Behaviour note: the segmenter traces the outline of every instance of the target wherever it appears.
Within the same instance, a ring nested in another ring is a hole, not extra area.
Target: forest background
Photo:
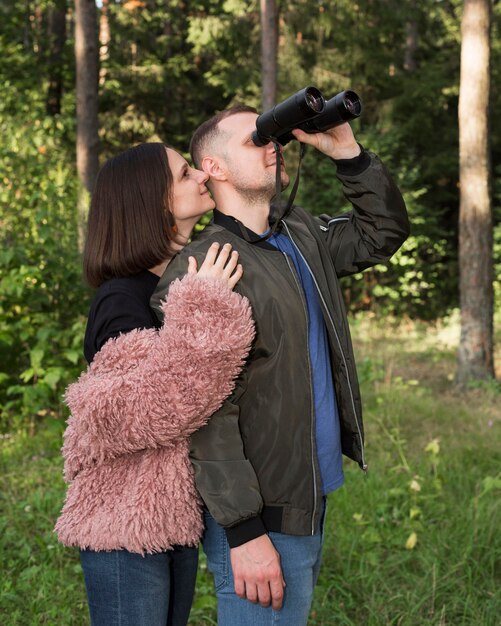
[[[365,482],[347,470],[356,493],[340,495],[331,517],[339,525],[351,524],[330,543],[312,618],[314,624],[493,624],[501,610],[499,591],[499,542],[494,533],[499,488],[499,381],[475,381],[460,392],[454,386],[459,298],[458,218],[460,205],[458,112],[462,3],[458,0],[356,0],[302,0],[278,3],[278,101],[311,83],[329,97],[348,87],[362,95],[364,114],[352,124],[358,140],[384,160],[404,193],[412,224],[412,235],[390,262],[344,281],[343,288],[354,331],[372,444],[376,476]],[[4,624],[86,624],[84,592],[76,556],[58,547],[50,531],[64,495],[58,449],[67,413],[60,400],[65,387],[83,369],[82,340],[91,292],[82,284],[79,246],[81,187],[76,169],[75,12],[73,3],[62,0],[15,0],[0,3],[0,227],[0,424],[4,476],[0,528],[7,564],[0,575]],[[99,75],[98,131],[100,162],[140,141],[164,141],[186,153],[192,130],[215,111],[240,101],[262,108],[262,81],[260,5],[255,1],[108,0],[98,3]],[[495,316],[495,333],[499,346],[501,289],[501,92],[501,3],[492,2],[490,139]],[[307,150],[297,202],[312,212],[336,213],[347,207],[330,162]],[[203,562],[192,624],[215,623],[213,595]],[[297,164],[297,146],[288,147],[289,171]],[[431,525],[428,545],[420,538]]]

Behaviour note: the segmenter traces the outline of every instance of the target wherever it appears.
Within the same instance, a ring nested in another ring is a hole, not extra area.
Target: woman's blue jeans
[[[206,530],[203,539],[203,545],[208,561],[208,567],[214,576],[218,605],[218,626],[306,626],[321,562],[325,513],[325,501],[319,531],[312,536],[295,536],[271,532],[267,533],[280,556],[283,575],[286,583],[282,610],[276,611],[270,607],[265,608],[238,597],[234,591],[234,582],[230,559],[230,550],[224,531],[206,510],[205,515]]]
[[[123,550],[100,552],[81,550],[80,555],[85,579],[92,626],[187,626],[195,586],[198,558],[198,548],[176,547],[172,550],[143,556]]]

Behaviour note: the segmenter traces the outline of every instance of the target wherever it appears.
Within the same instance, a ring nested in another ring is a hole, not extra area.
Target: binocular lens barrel
[[[294,94],[268,111],[259,116],[256,122],[256,130],[251,137],[256,146],[262,146],[268,143],[274,138],[281,134],[299,126],[304,120],[319,115],[324,109],[325,101],[320,91],[314,87],[309,86]]]
[[[358,95],[350,90],[346,90],[338,94],[326,102],[326,105],[322,113],[313,119],[307,120],[298,127],[309,133],[323,132],[343,122],[351,120],[360,116],[362,109],[361,101]]]
[[[339,124],[359,117],[362,111],[362,104],[360,98],[354,91],[348,90],[341,92],[326,102],[320,91],[312,86],[308,86],[259,116],[256,122],[256,130],[251,137],[256,146],[264,146],[273,139],[283,146],[295,138],[291,132],[294,128],[298,128],[310,134],[325,131]]]

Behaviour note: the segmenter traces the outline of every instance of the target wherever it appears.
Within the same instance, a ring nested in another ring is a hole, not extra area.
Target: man
[[[348,123],[312,136],[296,129],[294,136],[330,157],[353,211],[333,217],[314,217],[295,206],[268,240],[261,237],[269,231],[270,202],[275,192],[276,157],[273,143],[257,148],[250,138],[256,126],[256,110],[242,106],[224,111],[202,125],[192,137],[191,150],[195,165],[210,175],[210,187],[217,205],[211,225],[169,265],[151,301],[156,310],[171,281],[186,271],[188,254],[201,259],[212,242],[229,243],[238,251],[244,272],[237,289],[251,300],[257,333],[255,343],[232,397],[192,439],[191,454],[198,488],[207,507],[204,546],[215,581],[218,598],[218,624],[225,626],[249,624],[282,624],[297,626],[306,624],[320,564],[326,495],[343,484],[341,451],[366,470],[360,397],[351,341],[338,279],[388,260],[408,236],[409,226],[403,198],[379,159],[359,146]],[[284,188],[289,181],[282,159],[281,180]]]

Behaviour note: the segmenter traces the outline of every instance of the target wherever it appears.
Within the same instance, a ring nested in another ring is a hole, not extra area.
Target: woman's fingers
[[[225,266],[231,253],[231,244],[227,243],[220,250],[220,244],[216,242],[212,244],[206,254],[206,256],[200,268],[199,273],[217,278],[222,276]]]
[[[224,268],[227,262],[230,257],[232,247],[230,243],[226,243],[220,251],[216,261],[215,266],[222,271]]]
[[[197,262],[195,258],[191,256],[190,256],[188,260],[188,274],[196,274],[197,270]]]
[[[220,244],[216,242],[214,242],[207,251],[206,256],[200,268],[200,271],[205,270],[211,268],[214,264],[218,255]]]
[[[238,261],[238,252],[234,250],[231,254],[224,267],[222,273],[222,277],[228,280],[236,268]]]
[[[227,243],[221,248],[219,243],[213,243],[209,249],[204,260],[197,273],[199,277],[208,277],[216,279],[220,279],[227,283],[232,290],[243,274],[243,269],[238,263],[238,251],[232,251],[232,245]],[[193,266],[189,265],[189,273],[194,273],[191,269]]]
[[[243,268],[241,264],[238,264],[234,272],[231,276],[228,281],[228,285],[232,290],[241,278],[243,274]]]

